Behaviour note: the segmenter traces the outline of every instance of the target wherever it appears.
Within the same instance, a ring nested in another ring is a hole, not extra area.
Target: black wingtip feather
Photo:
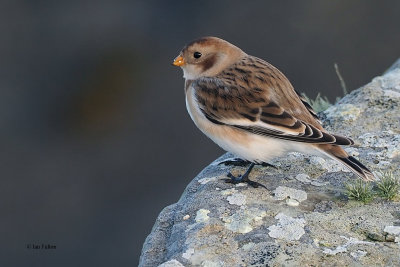
[[[353,145],[354,143],[355,142],[351,139],[343,136],[337,135],[333,135],[336,139],[336,140],[335,144],[338,145]]]
[[[335,157],[338,159],[354,173],[366,181],[371,181],[375,180],[375,177],[373,173],[364,165],[352,156],[348,156],[350,157]]]
[[[336,140],[335,136],[332,135],[327,133],[322,132],[323,136],[321,139],[322,142],[325,143],[332,143],[336,144]]]
[[[370,173],[372,172],[364,165],[352,156],[349,156],[348,159],[355,164],[356,164],[365,171],[369,172]]]

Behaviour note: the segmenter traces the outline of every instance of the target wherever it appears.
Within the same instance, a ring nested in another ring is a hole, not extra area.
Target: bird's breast
[[[191,86],[189,86],[186,91],[186,107],[189,114],[191,118],[199,129],[202,131],[208,136],[208,132],[213,130],[213,128],[218,125],[215,125],[207,119],[201,111],[196,99],[195,93],[195,89]]]
[[[195,97],[195,92],[193,87],[189,87],[186,91],[186,106],[189,114],[197,127],[207,136],[222,148],[227,151],[232,153],[244,159],[255,161],[262,161],[261,159],[265,160],[265,156],[260,154],[257,148],[259,142],[254,142],[254,136],[247,133],[226,125],[220,125],[213,123],[207,119],[201,111],[199,106]],[[272,144],[268,138],[263,138],[263,145],[272,148],[276,144]]]

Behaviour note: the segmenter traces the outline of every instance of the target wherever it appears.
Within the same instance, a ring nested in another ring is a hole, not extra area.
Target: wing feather
[[[321,126],[322,124],[322,123],[319,118],[317,113],[314,110],[310,104],[308,103],[306,98],[296,90],[295,91],[296,93],[303,104],[307,109],[309,112]]]
[[[265,82],[264,87],[259,84],[251,84],[252,71],[237,71],[238,67],[233,67],[227,70],[228,73],[235,72],[235,76],[228,75],[229,80],[225,78],[223,73],[215,77],[205,77],[194,80],[191,85],[195,90],[195,97],[200,108],[205,117],[210,121],[218,125],[225,125],[253,134],[287,140],[306,143],[347,145],[354,144],[351,139],[325,132],[315,119],[315,125],[297,118],[288,110],[286,110],[272,99],[268,92],[268,87],[272,83]],[[262,80],[268,81],[271,77],[258,71],[257,76],[262,77]],[[307,108],[313,116],[313,109]],[[232,77],[236,79],[232,83]],[[299,101],[299,105],[303,104]]]

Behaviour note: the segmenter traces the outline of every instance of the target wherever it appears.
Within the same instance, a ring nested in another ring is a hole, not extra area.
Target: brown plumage
[[[324,155],[339,161],[364,180],[373,180],[374,176],[368,169],[354,158],[349,156],[339,145],[352,145],[353,141],[349,138],[327,132],[322,126],[317,115],[305,99],[296,92],[287,78],[275,67],[261,59],[248,55],[237,47],[221,39],[213,37],[205,37],[191,43],[184,48],[174,63],[184,69],[186,100],[188,111],[195,123],[203,132],[224,149],[252,162],[265,162],[270,159],[290,151],[298,151]]]

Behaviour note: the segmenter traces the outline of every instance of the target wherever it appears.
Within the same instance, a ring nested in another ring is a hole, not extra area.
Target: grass
[[[314,100],[308,97],[306,94],[302,93],[302,95],[311,106],[316,113],[318,113],[325,110],[331,106],[333,104],[331,104],[326,96],[321,96],[319,92]]]
[[[362,202],[365,204],[369,203],[374,197],[374,194],[372,186],[368,183],[363,181],[359,179],[352,183],[349,183],[345,185],[346,189],[346,194],[348,198],[354,200]]]
[[[374,186],[367,182],[360,180],[350,183],[345,184],[346,190],[345,195],[350,199],[362,202],[365,204],[371,201],[377,196],[382,198],[388,201],[399,200],[400,198],[400,179],[394,176],[393,172],[386,172],[381,174],[380,180],[376,182]]]
[[[399,197],[400,185],[400,180],[396,177],[394,176],[392,172],[385,172],[384,174],[383,172],[381,179],[376,184],[377,195],[387,200],[394,200],[394,199]]]
[[[334,67],[339,80],[343,91],[343,94],[344,96],[348,94],[348,93],[347,89],[346,84],[339,70],[338,64],[336,63],[334,63]]]

